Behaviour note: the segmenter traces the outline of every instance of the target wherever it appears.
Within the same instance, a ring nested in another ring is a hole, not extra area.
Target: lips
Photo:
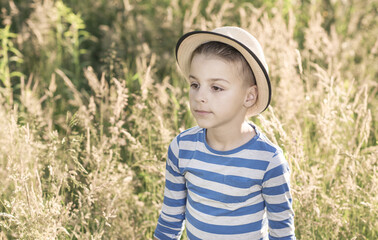
[[[195,112],[202,113],[212,113],[210,111],[202,110],[195,110]]]
[[[211,111],[202,110],[198,109],[199,110],[194,110],[195,114],[200,116],[204,116],[208,115],[212,113]]]

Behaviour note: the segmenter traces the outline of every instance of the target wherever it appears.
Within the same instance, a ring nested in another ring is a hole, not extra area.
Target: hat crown
[[[223,27],[220,27],[213,30],[212,31],[212,32],[224,35],[244,45],[254,53],[258,58],[263,65],[267,72],[269,72],[268,66],[265,59],[265,54],[264,56],[263,50],[258,40],[251,34],[247,31],[241,28],[232,26],[227,26]]]

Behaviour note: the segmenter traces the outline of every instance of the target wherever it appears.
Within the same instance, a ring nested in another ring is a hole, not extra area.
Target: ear
[[[257,101],[258,93],[257,85],[252,85],[254,86],[251,86],[247,89],[246,96],[244,104],[245,107],[248,108],[252,107],[256,102]]]

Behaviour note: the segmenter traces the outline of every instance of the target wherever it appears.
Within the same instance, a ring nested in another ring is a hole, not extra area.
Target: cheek
[[[232,104],[236,104],[234,103],[240,101],[241,97],[241,92],[232,91],[228,91],[226,92],[222,92],[222,94],[219,94],[217,98],[225,104],[227,105]]]
[[[242,96],[242,92],[237,92],[239,93],[230,93],[230,94],[226,96],[226,95],[219,99],[219,105],[221,105],[223,109],[227,110],[237,108],[243,105],[244,104],[244,100]]]
[[[194,94],[190,89],[189,94],[189,101],[192,102],[194,98]]]
[[[189,104],[191,109],[193,105],[195,101],[194,102],[195,97],[194,92],[193,94],[190,90],[189,93]]]

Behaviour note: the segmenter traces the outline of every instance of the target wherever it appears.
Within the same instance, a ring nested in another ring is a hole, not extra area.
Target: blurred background
[[[377,125],[378,53],[378,0],[237,0],[233,1],[163,0],[0,0],[0,239],[152,239],[163,198],[166,150],[171,140],[181,131],[196,125],[189,111],[187,100],[188,86],[176,67],[174,51],[176,42],[183,33],[192,30],[210,30],[216,27],[230,25],[245,28],[259,40],[264,50],[270,70],[273,92],[272,105],[258,117],[250,119],[264,131],[272,141],[283,149],[292,171],[291,180],[297,239],[378,239]]]

